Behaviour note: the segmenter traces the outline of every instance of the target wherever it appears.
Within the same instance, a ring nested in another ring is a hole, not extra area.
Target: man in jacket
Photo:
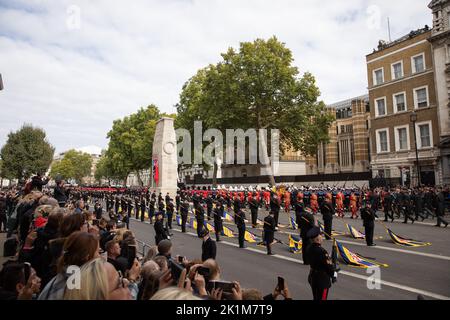
[[[206,228],[201,231],[200,236],[203,240],[202,247],[202,254],[201,258],[203,262],[209,259],[216,259],[216,255],[217,251],[216,244],[211,238],[208,230]]]

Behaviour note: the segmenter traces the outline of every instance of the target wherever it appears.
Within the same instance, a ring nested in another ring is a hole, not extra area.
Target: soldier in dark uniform
[[[136,196],[134,198],[134,207],[135,217],[138,221],[140,216],[139,211],[140,207],[139,198],[140,197]]]
[[[308,208],[302,212],[300,217],[298,226],[300,229],[300,236],[302,240],[302,257],[304,264],[305,265],[309,265],[309,259],[307,255],[307,250],[311,242],[310,237],[309,239],[307,235],[310,229],[311,230],[314,226],[315,228],[315,223],[314,216],[309,208]]]
[[[189,203],[186,198],[181,205],[180,209],[181,221],[181,228],[183,233],[187,232],[186,231],[186,225],[189,209]]]
[[[181,199],[180,192],[178,191],[176,196],[175,198],[176,210],[178,214],[180,211]]]
[[[442,222],[445,226],[445,227],[449,226],[447,221],[443,219],[443,217],[445,213],[445,198],[444,193],[442,188],[439,188],[435,194],[434,199],[434,204],[435,212],[437,219],[437,224],[434,226],[440,227]]]
[[[132,203],[133,203],[131,197],[127,199],[127,209],[128,217],[129,219],[132,215],[133,206]]]
[[[257,199],[256,198],[256,193],[254,193],[250,201],[249,202],[250,212],[251,210],[252,227],[255,228],[257,227],[257,220],[259,204]]]
[[[274,236],[276,224],[275,226],[275,220],[273,214],[274,214],[271,210],[268,215],[264,218],[264,241],[266,245],[268,255],[273,255],[271,248],[274,241]]]
[[[392,196],[390,190],[386,189],[385,188],[384,195],[383,206],[385,217],[384,221],[387,222],[389,217],[391,220],[392,223],[394,219],[394,215],[392,209],[392,200],[393,202]]]
[[[302,199],[299,199],[298,201],[297,199],[294,207],[295,211],[296,223],[298,227],[299,229],[300,227],[301,222],[302,218],[302,215],[304,211],[304,204]]]
[[[117,194],[114,198],[114,206],[116,217],[118,214],[118,213],[120,205],[120,199]]]
[[[244,242],[245,236],[246,227],[245,222],[245,213],[241,210],[237,212],[235,216],[235,222],[237,226],[238,230],[239,247],[241,248],[245,248]]]
[[[168,192],[167,193],[165,197],[165,203],[167,207],[169,203],[171,199],[171,198]]]
[[[213,206],[213,200],[211,196],[212,195],[208,195],[208,196],[205,201],[206,202],[207,210],[207,217],[209,221],[211,218]]]
[[[216,237],[216,241],[219,242],[220,240],[220,235],[221,235],[223,231],[222,216],[223,218],[224,209],[223,202],[219,200],[218,200],[216,201],[215,202],[215,207],[213,210],[214,228]]]
[[[167,232],[164,226],[163,214],[160,212],[159,211],[156,215],[154,227],[155,233],[155,241],[156,245],[158,245],[160,241],[165,240],[163,239],[168,239]]]
[[[307,254],[310,260],[310,272],[308,277],[308,281],[311,286],[314,300],[318,301],[323,300],[327,300],[332,278],[336,276],[332,261],[326,250],[321,246],[322,242],[322,237],[320,234],[320,229],[317,227],[313,227],[307,234],[308,238],[310,238],[312,242],[307,251]]]
[[[173,215],[175,208],[174,204],[172,199],[170,199],[167,205],[167,220],[169,229],[172,229],[172,225]]]
[[[203,262],[209,259],[216,259],[217,249],[216,243],[211,239],[208,229],[204,228],[201,232],[199,236],[203,239],[202,248],[202,254],[201,258]]]
[[[141,214],[141,221],[143,222],[145,220],[146,204],[146,200],[145,196],[141,196],[141,197],[140,201],[138,205],[139,205],[139,209]],[[151,217],[149,213],[149,216],[150,224],[152,224],[152,220],[153,214]]]
[[[242,204],[240,199],[238,195],[236,193],[233,204],[234,213],[235,215],[241,210]]]
[[[276,228],[278,227],[278,223],[279,213],[281,205],[280,199],[279,199],[277,194],[275,193],[274,193],[270,200],[270,212],[271,210],[274,214],[274,216]]]
[[[97,220],[100,220],[101,219],[103,214],[103,210],[102,206],[99,201],[96,201],[96,202],[94,206],[94,212]]]
[[[155,214],[155,207],[156,201],[156,197],[157,196],[153,197],[154,193],[153,193],[152,197],[151,197],[149,202],[147,202],[149,207],[148,208],[148,214],[150,222],[151,224],[152,222],[153,217]]]
[[[330,199],[327,199],[327,200],[323,202],[323,204],[320,209],[323,217],[324,225],[325,237],[328,241],[329,240],[331,239],[332,227],[332,220],[335,213]]]
[[[363,225],[365,228],[365,237],[367,245],[368,246],[377,246],[373,242],[374,229],[375,225],[374,220],[375,222],[375,218],[378,218],[375,211],[371,206],[370,202],[368,202],[365,207],[361,208],[361,217],[363,221]]]
[[[410,194],[405,192],[404,196],[403,197],[403,202],[402,207],[404,215],[404,223],[406,224],[409,218],[412,222],[412,225],[415,221],[415,220],[412,215],[413,212],[411,195]]]
[[[423,214],[423,195],[421,189],[415,189],[412,194],[412,201],[414,205],[415,220],[417,221],[419,218],[420,217],[424,222],[425,217]]]
[[[195,216],[197,223],[197,234],[200,238],[200,233],[201,231],[204,227],[204,209],[200,202],[196,202],[194,209],[195,209]]]

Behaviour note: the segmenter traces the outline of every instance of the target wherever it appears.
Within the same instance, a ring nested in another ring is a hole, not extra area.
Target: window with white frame
[[[375,99],[375,110],[377,118],[379,116],[387,115],[386,114],[386,99],[384,96],[383,98]]]
[[[395,139],[396,151],[402,151],[409,150],[409,130],[408,125],[404,126],[399,126],[394,128],[395,132]]]
[[[400,78],[403,77],[403,64],[402,60],[391,65],[391,68],[392,80],[395,80]]]
[[[383,83],[384,81],[384,72],[383,68],[379,68],[381,69],[374,70],[373,75],[373,79],[374,85],[379,85]]]
[[[424,55],[422,52],[421,54],[414,56],[410,59],[412,59],[412,73],[417,73],[421,72],[425,70],[425,62]]]
[[[432,147],[432,142],[433,144],[432,137],[432,128],[431,121],[426,121],[428,122],[417,123],[416,126],[416,133],[418,136],[417,138],[418,144],[419,149]]]
[[[376,134],[377,152],[380,153],[385,152],[389,152],[389,142],[388,129],[386,128],[387,129],[382,129],[376,130]]]
[[[422,108],[427,107],[429,106],[428,91],[428,87],[427,86],[423,87],[414,89],[414,96],[415,104],[415,108]]]
[[[393,95],[394,113],[405,111],[407,110],[406,101],[406,96],[405,92],[401,92]]]

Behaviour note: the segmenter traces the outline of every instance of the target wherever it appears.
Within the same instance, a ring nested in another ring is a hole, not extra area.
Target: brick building
[[[335,115],[336,119],[330,127],[329,132],[330,142],[327,144],[320,144],[318,148],[317,156],[306,158],[306,168],[307,174],[334,174],[356,172],[368,172],[370,163],[369,140],[369,133],[368,129],[369,123],[369,105],[368,94],[362,96],[350,99],[333,104],[327,106],[327,110]]]
[[[431,184],[439,183],[442,169],[439,160],[440,152],[438,147],[439,141],[439,129],[437,115],[437,106],[432,49],[431,45],[427,40],[431,34],[431,30],[427,27],[414,31],[399,39],[389,43],[380,42],[377,50],[366,56],[367,66],[370,113],[371,166],[373,177],[380,176],[405,185],[417,185],[419,175],[422,184]],[[416,160],[416,141],[418,162]]]

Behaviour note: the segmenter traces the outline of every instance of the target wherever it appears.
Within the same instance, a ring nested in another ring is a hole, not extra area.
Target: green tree
[[[161,113],[155,105],[149,105],[148,107],[139,109],[137,113],[132,114],[122,119],[114,120],[112,129],[108,132],[107,137],[109,140],[108,148],[105,155],[107,156],[112,176],[125,180],[130,173],[135,172],[141,185],[144,185],[139,173],[140,170],[151,168],[153,141],[157,121],[164,116],[175,117],[177,115]]]
[[[78,184],[81,183],[83,177],[89,176],[91,172],[92,163],[92,159],[89,154],[78,151],[72,149],[65,153],[63,159],[58,161],[53,164],[50,172],[50,176],[55,179],[58,176],[65,180],[72,179],[76,180]]]
[[[49,167],[52,161],[55,149],[47,140],[45,131],[43,129],[34,127],[29,124],[24,124],[17,132],[9,132],[6,144],[2,148],[0,152],[2,160],[2,175],[6,178],[12,179],[15,178],[19,179],[27,178],[36,173],[45,173]]]
[[[109,180],[109,184],[111,184],[111,180],[123,180],[123,178],[119,176],[115,176],[113,164],[110,158],[104,154],[102,154],[102,156],[98,162],[96,166],[95,174],[94,175],[95,179],[99,182],[103,179]]]
[[[318,100],[320,93],[313,75],[307,71],[300,77],[298,68],[293,65],[293,59],[291,51],[275,37],[266,40],[258,39],[253,42],[245,42],[241,43],[238,51],[232,48],[222,55],[223,60],[215,64],[202,69],[184,85],[177,108],[178,113],[177,124],[186,128],[193,127],[193,120],[203,120],[203,129],[214,128],[222,130],[227,128],[234,129],[240,128],[246,130],[250,128],[259,129],[280,129],[280,146],[282,154],[287,150],[302,151],[306,156],[315,154],[319,143],[328,141],[328,129],[334,117],[325,111],[325,104]],[[275,184],[274,175],[270,175],[270,183]],[[270,150],[270,141],[267,141],[268,150]]]

